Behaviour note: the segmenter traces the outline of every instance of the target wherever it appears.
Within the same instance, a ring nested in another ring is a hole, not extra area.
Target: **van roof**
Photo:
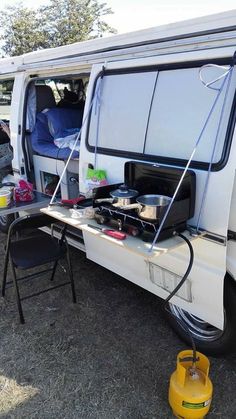
[[[234,10],[183,21],[159,26],[127,33],[89,40],[59,47],[35,51],[19,56],[4,58],[0,60],[0,73],[5,73],[7,69],[13,71],[20,66],[28,65],[39,62],[44,62],[64,58],[74,57],[89,54],[106,52],[120,49],[126,49],[135,46],[149,44],[186,38],[196,37],[202,35],[208,35],[232,31],[236,31],[236,8]]]

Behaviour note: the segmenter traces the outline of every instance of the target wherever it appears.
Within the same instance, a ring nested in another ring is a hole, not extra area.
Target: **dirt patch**
[[[104,419],[123,418],[140,419],[173,418],[167,400],[169,376],[174,369],[177,352],[185,347],[174,334],[166,323],[161,312],[159,301],[156,297],[112,273],[87,260],[82,252],[71,249],[72,260],[78,301],[76,305],[72,303],[70,287],[64,287],[23,302],[26,325],[19,324],[13,291],[7,289],[6,300],[0,299],[0,418],[36,418],[55,419],[61,418]],[[233,390],[236,384],[236,358],[213,360],[211,369],[215,390],[211,417],[233,418],[236,411],[236,404]],[[42,287],[48,286],[48,276],[20,285],[22,295],[37,291]],[[64,268],[60,268],[55,278],[57,282],[64,281],[65,275]]]

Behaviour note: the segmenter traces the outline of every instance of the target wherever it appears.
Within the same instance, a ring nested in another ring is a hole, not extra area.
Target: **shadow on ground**
[[[87,260],[82,252],[71,249],[78,301],[75,306],[71,301],[70,287],[65,287],[23,302],[23,306],[26,322],[24,326],[19,324],[12,290],[8,290],[6,301],[0,300],[0,336],[1,340],[0,357],[0,418],[90,419],[138,419],[173,418],[167,400],[169,376],[175,368],[176,354],[185,347],[171,330],[163,317],[158,299],[151,294]],[[211,375],[215,388],[210,418],[235,418],[236,412],[235,390],[236,386],[236,356],[225,359],[212,360]],[[22,294],[37,291],[40,287],[47,286],[47,277],[21,286]],[[56,281],[63,280],[65,273],[61,267],[56,276]]]

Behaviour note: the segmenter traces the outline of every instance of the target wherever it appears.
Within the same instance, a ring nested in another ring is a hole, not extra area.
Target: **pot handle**
[[[142,205],[138,203],[134,203],[132,204],[121,206],[119,206],[120,209],[125,210],[133,209],[137,209],[141,211],[142,207]]]
[[[99,199],[95,199],[95,203],[100,203],[105,202],[112,203],[114,199],[112,198],[97,198]]]

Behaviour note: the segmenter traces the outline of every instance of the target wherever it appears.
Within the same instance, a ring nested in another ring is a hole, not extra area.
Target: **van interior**
[[[66,162],[71,153],[75,141],[81,128],[88,81],[88,76],[74,76],[72,77],[67,77],[40,79],[33,79],[30,83],[27,91],[25,111],[25,123],[23,139],[23,148],[26,165],[26,170],[27,178],[35,185],[37,190],[52,195],[64,168]],[[58,196],[66,199],[78,196],[79,151],[79,142],[72,154],[70,162],[59,191]]]

